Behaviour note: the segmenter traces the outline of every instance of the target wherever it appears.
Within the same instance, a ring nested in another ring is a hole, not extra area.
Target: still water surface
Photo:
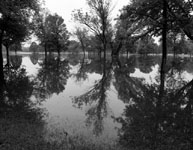
[[[150,125],[147,125],[152,122],[150,115],[155,111],[154,105],[159,94],[160,76],[160,66],[161,60],[160,56],[138,57],[140,56],[121,57],[115,60],[107,59],[106,63],[95,56],[86,56],[85,58],[81,55],[77,55],[73,56],[69,55],[63,55],[59,58],[53,55],[45,59],[44,55],[30,54],[26,55],[11,56],[10,60],[13,67],[17,69],[21,68],[25,68],[27,75],[34,84],[33,87],[33,91],[30,100],[38,102],[38,107],[43,109],[45,114],[44,118],[47,123],[45,127],[51,132],[56,130],[64,132],[70,135],[76,134],[80,134],[99,143],[102,142],[110,142],[122,140],[123,145],[126,143],[132,141],[124,141],[125,137],[136,142],[134,136],[140,140],[139,134],[145,131],[138,131],[141,129],[151,132]],[[193,78],[193,59],[189,58],[176,58],[170,57],[167,64],[165,78],[165,87],[166,99],[189,83]],[[186,101],[175,103],[180,105],[179,108],[186,108],[188,99],[184,97],[183,97]],[[168,111],[170,104],[164,103],[163,107],[169,107],[164,111]],[[177,114],[177,111],[170,113],[173,114]],[[167,119],[162,122],[167,123]],[[135,130],[135,134],[131,135]],[[171,105],[174,105],[174,100]],[[127,123],[131,126],[125,124]],[[129,138],[128,133],[130,133]]]

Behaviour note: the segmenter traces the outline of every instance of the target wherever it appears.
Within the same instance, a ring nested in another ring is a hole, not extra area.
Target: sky
[[[47,7],[52,13],[56,13],[61,16],[63,17],[64,21],[67,26],[67,28],[70,32],[73,31],[73,28],[76,24],[72,21],[72,15],[71,17],[72,12],[74,9],[78,9],[83,8],[81,9],[86,10],[87,6],[86,4],[86,0],[45,0],[45,7]],[[119,11],[123,6],[128,4],[129,2],[129,0],[112,0],[112,6],[115,6],[112,12],[112,18],[116,18],[116,17],[119,13]]]

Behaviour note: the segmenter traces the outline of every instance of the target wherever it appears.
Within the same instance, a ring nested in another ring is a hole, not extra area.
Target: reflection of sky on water
[[[23,67],[27,70],[25,71],[29,74],[28,75],[32,76],[30,75],[35,76],[36,76],[38,72],[38,71],[40,68],[39,64],[38,63],[35,65],[33,64],[28,56],[24,57],[22,57],[22,65],[21,63],[22,67]]]
[[[140,69],[136,68],[134,73],[133,73],[129,76],[133,77],[146,79],[145,80],[145,82],[149,84],[156,83],[155,77],[159,74],[158,70],[159,72],[159,65],[156,65],[152,67],[151,66],[152,70],[150,73],[147,73],[149,74],[141,72]]]
[[[89,128],[85,126],[85,121],[87,117],[85,114],[88,110],[96,105],[95,101],[91,105],[87,104],[86,106],[84,103],[82,109],[76,108],[72,100],[75,96],[79,96],[87,92],[91,88],[92,88],[94,84],[102,78],[102,75],[95,73],[87,73],[86,72],[87,76],[86,80],[77,81],[74,75],[77,73],[79,68],[80,68],[80,64],[74,66],[70,64],[70,69],[69,71],[70,75],[65,86],[65,90],[58,94],[54,94],[43,102],[41,107],[45,108],[49,114],[48,119],[48,126],[53,126],[57,127],[58,125],[63,131],[63,129],[71,134],[75,133],[74,132],[83,134],[86,136],[96,138],[93,134],[92,129],[94,127]],[[116,82],[115,77],[112,77],[112,81],[110,82],[110,86],[106,93],[108,94],[106,99],[107,103],[107,110],[108,114],[106,118],[104,118],[104,132],[99,136],[100,140],[108,139],[112,138],[116,139],[117,135],[117,130],[115,130],[116,127],[120,128],[120,124],[114,122],[113,118],[120,117],[124,109],[127,104],[124,104],[123,101],[118,98],[118,93],[113,82]],[[135,68],[135,72],[130,74],[130,77],[133,77],[143,79],[145,83],[150,84],[157,83],[156,78],[159,78],[159,65],[157,64],[151,67],[151,73],[143,73],[139,68]],[[22,67],[26,68],[27,74],[35,78],[38,74],[41,67],[38,63],[35,65],[33,64],[28,56],[24,56],[26,57],[22,57]],[[183,71],[180,75],[185,81],[189,81],[193,78],[193,74],[186,72],[188,71]],[[177,74],[173,77],[177,79],[179,76]],[[43,60],[37,60],[39,62],[43,63]]]
[[[130,76],[132,77],[141,78],[145,80],[145,83],[151,84],[153,83],[157,83],[156,78],[155,80],[156,76],[159,76],[159,66],[158,64],[156,65],[152,67],[151,66],[152,70],[150,73],[144,73],[139,70],[141,69],[136,68],[134,73],[131,73]],[[182,74],[178,75],[180,74],[175,74],[174,78],[179,78],[179,76],[185,81],[189,81],[193,79],[193,74],[191,73],[186,72],[188,71],[183,71]]]
[[[44,101],[43,107],[45,107],[49,113],[49,120],[51,124],[57,124],[60,126],[70,126],[70,128],[66,129],[69,132],[76,132],[81,133],[87,135],[85,136],[93,135],[91,128],[89,129],[85,126],[85,122],[86,118],[85,114],[94,104],[95,106],[94,102],[91,106],[89,105],[84,105],[82,109],[80,109],[76,108],[72,102],[72,98],[79,95],[83,94],[89,90],[94,84],[97,80],[101,79],[101,75],[94,73],[92,74],[88,73],[88,79],[86,80],[81,84],[80,84],[74,80],[76,79],[72,76],[69,78],[64,91],[58,95],[54,94],[50,99],[45,102]],[[108,116],[104,121],[104,132],[99,138],[104,139],[110,136],[116,138],[116,132],[115,127],[116,127],[120,126],[118,124],[113,122],[112,116],[116,117],[120,116],[123,112],[123,109],[125,106],[122,101],[118,100],[117,94],[115,89],[113,85],[112,84],[110,89],[112,89],[107,92],[108,98],[107,96],[108,106]],[[75,74],[77,67],[73,68],[71,65],[72,69],[70,72]],[[93,138],[97,138],[94,135]],[[77,129],[77,125],[78,127],[80,129]]]
[[[184,71],[181,76],[182,76],[182,78],[186,81],[191,81],[193,78],[193,74],[189,73],[186,71]]]

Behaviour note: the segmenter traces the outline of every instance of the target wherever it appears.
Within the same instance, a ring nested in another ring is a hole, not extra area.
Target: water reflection
[[[130,102],[125,109],[122,117],[117,118],[117,121],[122,124],[122,128],[119,131],[119,140],[122,145],[128,148],[133,149],[192,149],[193,117],[192,111],[193,105],[193,90],[193,80],[189,81],[189,82],[177,76],[177,74],[181,75],[182,71],[186,68],[181,67],[176,63],[172,62],[169,66],[165,75],[161,74],[159,82],[161,84],[143,84],[143,86],[134,83],[135,87],[135,94],[125,94],[130,96],[128,97],[122,97]],[[163,83],[167,83],[164,89]]]
[[[92,134],[100,138],[106,130],[107,123],[113,128],[107,132],[118,132],[114,127],[119,128],[118,133],[118,140],[121,145],[128,148],[133,149],[191,149],[193,125],[192,109],[193,107],[193,80],[192,60],[185,58],[179,58],[177,59],[169,58],[166,67],[166,71],[160,78],[160,69],[159,65],[161,60],[159,56],[136,57],[132,56],[128,58],[123,57],[119,59],[118,58],[108,59],[105,61],[96,57],[92,58],[79,56],[70,56],[61,57],[49,56],[45,59],[33,53],[30,57],[30,67],[24,61],[27,59],[22,59],[22,56],[12,56],[10,60],[14,66],[6,72],[6,81],[7,85],[6,89],[1,88],[0,95],[2,100],[0,105],[1,117],[4,117],[13,112],[31,122],[33,120],[39,124],[37,136],[43,135],[44,128],[42,122],[42,118],[44,114],[42,109],[35,107],[41,103],[47,110],[50,116],[57,116],[56,119],[61,120],[66,118],[80,124],[80,128],[85,126],[80,123],[86,124],[86,130],[92,130]],[[27,70],[31,67],[31,62],[37,66],[37,74],[32,78]],[[147,78],[143,75],[150,76],[153,78],[152,82],[147,82]],[[0,142],[6,140],[6,137],[0,136]],[[26,64],[26,70],[21,67]],[[124,109],[118,105],[124,105]],[[63,123],[62,127],[66,129]],[[112,135],[116,137],[117,133]],[[82,128],[77,130],[83,130]]]
[[[87,72],[87,68],[88,62],[85,58],[84,56],[80,63],[79,68],[76,74],[74,74],[75,77],[77,82],[81,82],[82,80],[82,82],[86,80],[88,77]]]
[[[41,68],[40,68],[36,78],[35,81],[36,82],[35,89],[35,95],[37,99],[39,99],[44,100],[49,98],[54,94],[58,94],[65,90],[64,89],[70,74],[69,73],[69,71],[70,67],[67,60],[62,60],[58,57],[55,57],[50,55],[49,57],[45,59],[42,63],[39,64]]]
[[[22,61],[22,56],[21,56],[15,55],[17,56],[10,56],[10,63],[11,67],[14,67],[12,68],[16,70],[19,69],[21,67]]]
[[[150,73],[152,70],[152,66],[155,66],[156,64],[160,64],[161,60],[161,57],[151,57],[145,56],[143,57],[138,57],[136,61],[136,65],[135,67],[140,69],[141,72],[146,73]]]
[[[106,63],[104,59],[103,64],[99,63],[97,63],[98,61],[91,62],[90,65],[97,64],[94,66],[99,66],[101,67],[97,67],[95,72],[101,72],[97,70],[103,68],[102,77],[100,80],[95,83],[91,89],[82,95],[74,98],[73,103],[74,103],[80,108],[84,105],[89,105],[90,107],[86,112],[85,116],[86,115],[87,116],[86,121],[85,120],[87,126],[93,126],[93,133],[96,135],[100,135],[102,132],[104,128],[103,125],[103,119],[107,117],[108,112],[107,110],[107,106],[108,104],[106,100],[107,96],[106,93],[110,86],[111,76],[112,78],[111,69],[106,66]]]
[[[35,66],[38,62],[39,58],[39,53],[37,52],[33,52],[30,56],[31,63],[32,62]]]
[[[121,99],[124,103],[128,103],[130,102],[129,100],[132,95],[136,95],[137,97],[138,92],[140,92],[143,87],[142,83],[142,79],[137,78],[135,77],[131,77],[131,72],[132,74],[135,70],[135,68],[136,66],[131,64],[135,64],[136,60],[136,58],[135,57],[131,57],[133,58],[129,59],[123,63],[119,63],[119,65],[115,66],[114,69],[114,74],[115,80],[113,84],[114,84],[116,91],[117,89],[119,99]]]

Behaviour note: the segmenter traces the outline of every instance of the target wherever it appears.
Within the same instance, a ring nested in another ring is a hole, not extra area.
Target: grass
[[[74,135],[68,136],[65,132],[54,130],[49,134],[46,133],[48,132],[45,127],[45,123],[41,120],[37,119],[38,120],[30,120],[29,117],[27,118],[21,115],[16,115],[12,113],[8,115],[0,116],[0,150],[116,150],[123,149],[115,143],[116,144],[100,143],[96,143],[88,138],[80,135]]]

